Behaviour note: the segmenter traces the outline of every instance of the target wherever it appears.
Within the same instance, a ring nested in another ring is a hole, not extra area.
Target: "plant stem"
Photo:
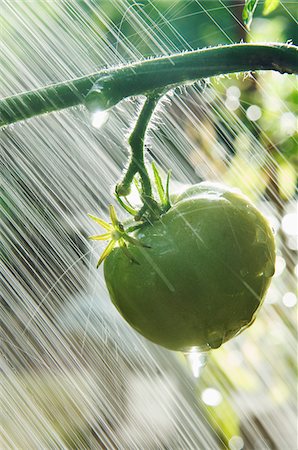
[[[96,104],[103,110],[110,108],[126,97],[140,95],[147,95],[155,91],[170,89],[176,86],[193,82],[199,79],[230,73],[261,70],[274,70],[284,73],[298,73],[298,47],[286,44],[233,44],[161,57],[127,65],[122,67],[105,70],[77,79],[49,86],[44,88],[5,98],[0,101],[0,127],[41,114],[59,110],[84,103],[86,97],[92,86],[96,83],[98,87],[96,95]]]
[[[122,181],[117,185],[117,193],[121,196],[125,196],[129,194],[131,184],[136,173],[139,173],[141,178],[142,190],[143,197],[148,198],[152,197],[152,190],[150,178],[145,164],[144,155],[144,141],[147,128],[155,108],[161,96],[160,94],[156,94],[147,97],[138,118],[134,128],[128,140],[131,150],[131,159]]]

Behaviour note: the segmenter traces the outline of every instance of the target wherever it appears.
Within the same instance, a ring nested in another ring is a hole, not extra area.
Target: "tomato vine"
[[[224,45],[145,60],[120,67],[103,70],[86,76],[5,98],[0,101],[0,127],[38,115],[55,111],[85,103],[86,96],[89,94],[90,109],[95,104],[97,108],[104,110],[109,109],[125,98],[132,96],[147,95],[162,89],[169,89],[201,79],[230,73],[263,70],[274,70],[283,73],[298,74],[298,47],[293,45],[276,43],[269,44],[250,44],[240,44]]]
[[[155,58],[111,69],[101,71],[84,77],[6,98],[0,100],[0,127],[41,114],[55,111],[80,104],[84,104],[91,113],[108,110],[122,100],[132,96],[145,95],[146,99],[132,133],[129,138],[129,142],[131,149],[131,158],[122,180],[116,187],[116,195],[121,204],[120,197],[128,194],[135,175],[139,173],[141,181],[141,195],[143,206],[135,215],[136,220],[140,220],[147,212],[151,218],[158,217],[164,212],[162,206],[155,201],[152,195],[152,187],[144,159],[144,146],[145,134],[153,112],[161,96],[169,90],[180,85],[191,83],[197,80],[214,76],[231,73],[260,70],[275,70],[283,73],[298,74],[298,47],[288,44],[232,44]]]

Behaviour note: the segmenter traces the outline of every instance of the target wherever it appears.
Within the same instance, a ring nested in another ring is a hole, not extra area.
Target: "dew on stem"
[[[90,117],[91,123],[94,128],[99,129],[107,122],[109,115],[108,111],[103,111],[99,109],[93,113],[91,113]]]

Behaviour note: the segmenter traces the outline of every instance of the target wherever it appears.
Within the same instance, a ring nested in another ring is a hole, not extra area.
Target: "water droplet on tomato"
[[[275,267],[274,263],[270,260],[268,260],[265,266],[264,272],[264,276],[267,278],[272,277],[274,275],[275,271]]]
[[[257,217],[255,213],[249,210],[246,210],[247,215],[249,216],[250,220],[255,221],[257,220]],[[246,208],[249,208],[249,205],[246,205]]]
[[[213,331],[209,332],[208,337],[208,344],[212,349],[216,349],[220,347],[222,345],[224,336],[222,330],[216,330],[218,331]]]
[[[203,352],[198,349],[198,347],[190,347],[192,348],[188,351],[183,352],[186,359],[192,371],[193,376],[197,379],[200,375],[202,370],[205,366],[207,362],[207,352]]]

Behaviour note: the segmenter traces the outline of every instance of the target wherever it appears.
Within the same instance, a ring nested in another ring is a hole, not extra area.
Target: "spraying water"
[[[208,86],[198,84],[168,95],[161,104],[149,134],[149,158],[154,158],[165,171],[170,167],[173,172],[173,188],[177,193],[182,186],[207,179],[226,182],[241,188],[255,201],[270,220],[277,234],[278,252],[275,278],[260,316],[252,328],[211,354],[205,368],[206,357],[195,350],[187,353],[192,372],[183,356],[163,349],[145,340],[128,326],[110,303],[101,271],[94,268],[103,244],[90,244],[86,237],[98,232],[86,215],[91,213],[107,219],[112,189],[119,179],[127,157],[125,138],[143,99],[125,101],[105,115],[97,114],[90,118],[86,110],[78,108],[36,118],[1,130],[3,209],[2,243],[1,358],[1,448],[34,449],[88,448],[123,449],[177,449],[254,448],[295,449],[296,385],[295,373],[296,335],[297,229],[293,196],[292,167],[281,149],[284,141],[295,134],[295,117],[290,103],[281,94],[286,90],[289,96],[295,88],[295,78],[268,73],[253,79],[217,79]],[[130,61],[210,44],[216,35],[221,43],[234,41],[243,35],[237,8],[227,7],[223,1],[215,8],[213,2],[195,2],[196,8],[190,11],[181,1],[172,2],[162,10],[156,2],[101,1],[47,2],[2,2],[3,36],[1,71],[3,97]],[[274,134],[261,122],[262,110],[257,104],[247,105],[241,91],[246,82],[261,96],[274,117],[281,114],[278,149],[281,172],[269,150]],[[181,32],[180,22],[203,18],[211,23],[210,32],[201,35],[199,43],[190,41],[187,31]],[[267,183],[272,174],[282,178],[282,197],[274,182]],[[292,14],[283,3],[285,18],[295,24]],[[255,25],[255,35],[259,34],[266,21]],[[228,26],[221,29],[221,17],[225,17]],[[261,134],[268,137],[266,144],[258,139]],[[246,122],[239,118],[239,111],[246,115]]]

